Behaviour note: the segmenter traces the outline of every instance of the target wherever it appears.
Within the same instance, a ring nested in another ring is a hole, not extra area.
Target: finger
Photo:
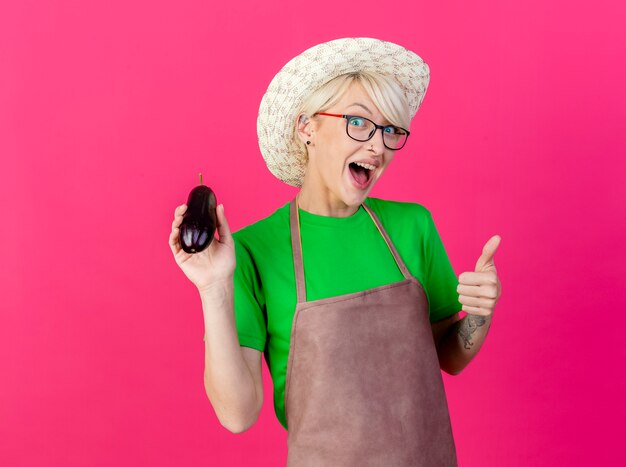
[[[224,208],[223,204],[219,204],[216,209],[217,219],[217,228],[219,236],[219,242],[224,243],[229,245],[233,245],[232,235],[230,229],[228,222],[224,213]]]
[[[475,271],[480,272],[485,270],[490,267],[494,267],[494,256],[497,249],[501,241],[501,237],[498,235],[493,235],[487,242],[484,246],[481,255],[477,261]]]
[[[497,288],[494,284],[472,285],[465,285],[459,284],[457,287],[457,294],[473,297],[488,298],[494,299],[497,295]]]
[[[464,285],[493,285],[497,284],[497,276],[495,272],[489,271],[491,272],[466,272],[462,273],[459,277],[459,284]]]
[[[481,288],[479,285],[469,285],[459,284],[457,287],[457,292],[461,295],[472,296],[476,297],[480,296]]]
[[[184,212],[186,211],[187,207],[186,205],[181,205],[175,209],[175,215],[174,219],[172,223],[172,228],[179,227],[182,222]]]
[[[169,238],[169,243],[172,253],[173,253],[175,257],[181,249],[181,247],[179,237],[179,230],[180,229],[176,228],[171,231]]]
[[[182,223],[183,218],[182,216],[178,216],[176,217],[175,217],[172,223],[172,229],[177,228],[179,228]]]
[[[459,295],[458,301],[463,305],[467,305],[470,306],[485,309],[489,309],[493,308],[494,304],[494,299],[484,298],[472,297],[463,295]]]

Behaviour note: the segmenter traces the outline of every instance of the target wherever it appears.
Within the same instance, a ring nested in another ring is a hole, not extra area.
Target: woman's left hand
[[[469,314],[487,317],[491,317],[501,293],[501,284],[498,278],[496,268],[494,262],[494,256],[501,240],[500,236],[495,235],[487,242],[483,248],[482,254],[479,258],[474,272],[465,272],[459,275],[459,284],[457,288],[459,295],[459,301],[462,305],[462,310]]]

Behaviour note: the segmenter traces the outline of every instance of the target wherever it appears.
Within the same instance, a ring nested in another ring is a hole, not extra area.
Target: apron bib
[[[297,200],[293,199],[290,208],[290,222],[297,291],[297,303],[292,326],[285,389],[285,410],[288,429],[288,466],[429,466],[457,466],[457,459],[443,383],[428,315],[428,301],[422,286],[409,272],[375,213],[363,204],[386,242],[406,280],[358,292],[307,302],[304,275]]]

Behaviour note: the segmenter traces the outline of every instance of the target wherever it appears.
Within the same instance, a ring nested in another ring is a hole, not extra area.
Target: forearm
[[[205,324],[205,362],[204,381],[206,393],[222,425],[232,431],[237,432],[244,430],[253,422],[252,418],[256,415],[257,397],[253,378],[243,356],[237,335],[233,304],[233,281],[231,279],[220,283],[200,292]]]
[[[459,374],[469,363],[473,359],[480,349],[486,337],[490,327],[492,319],[492,315],[487,317],[471,314],[467,314],[464,318],[452,324],[441,338],[437,347],[438,356],[441,369],[452,375]]]

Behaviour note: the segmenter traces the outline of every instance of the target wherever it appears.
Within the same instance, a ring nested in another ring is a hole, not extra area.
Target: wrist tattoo
[[[463,340],[465,349],[469,349],[474,343],[470,341],[472,334],[480,327],[484,325],[487,321],[485,317],[481,316],[473,315],[468,314],[462,321],[459,329],[458,334]]]

